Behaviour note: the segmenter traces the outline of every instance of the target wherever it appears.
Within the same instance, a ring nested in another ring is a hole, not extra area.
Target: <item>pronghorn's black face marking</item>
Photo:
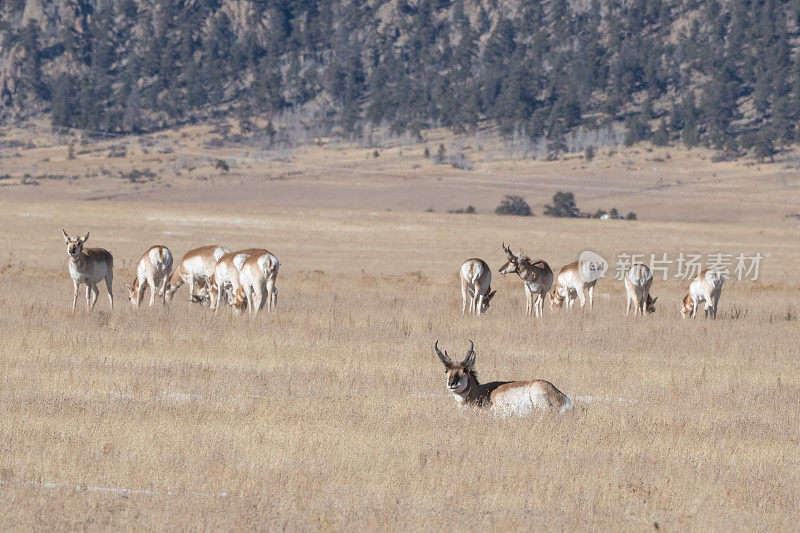
[[[654,298],[651,298],[648,294],[646,304],[646,313],[651,314],[655,313],[655,302],[657,301],[658,297]]]
[[[67,244],[67,252],[70,257],[74,259],[78,258],[82,251],[84,243],[88,240],[89,236],[89,232],[83,237],[71,237],[67,235],[66,231],[62,229],[64,239]]]
[[[469,385],[470,377],[474,375],[474,369],[475,357],[472,340],[470,343],[470,347],[463,361],[456,363],[452,361],[447,353],[442,353],[438,348],[438,341],[436,341],[434,348],[436,354],[440,359],[444,365],[447,376],[447,387],[449,391],[458,394],[463,393]]]

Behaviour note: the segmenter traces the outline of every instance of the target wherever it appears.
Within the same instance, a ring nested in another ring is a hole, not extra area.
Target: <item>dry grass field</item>
[[[692,528],[792,529],[798,518],[800,386],[796,282],[786,275],[800,258],[800,243],[786,230],[730,226],[539,220],[521,227],[502,217],[480,217],[481,227],[467,235],[471,216],[329,213],[302,214],[215,210],[209,215],[188,207],[44,202],[2,204],[0,247],[9,255],[0,273],[0,447],[0,528],[238,527],[340,530],[347,527],[378,529],[603,529]],[[540,322],[520,315],[523,299],[519,281],[494,275],[498,296],[484,317],[462,317],[455,273],[462,258],[480,254],[496,269],[502,260],[500,238],[561,265],[576,256],[585,244],[610,257],[624,244],[647,250],[754,248],[766,253],[762,282],[731,282],[724,291],[717,322],[678,319],[679,282],[656,283],[653,291],[665,303],[653,318],[625,320],[621,282],[601,280],[594,314],[548,312]],[[149,243],[167,243],[177,255],[200,242],[219,242],[233,248],[266,243],[281,259],[279,312],[254,318],[212,315],[181,297],[170,309],[133,309],[123,297],[122,281],[133,277],[134,261]],[[468,337],[476,341],[478,373],[483,379],[544,378],[579,401],[573,414],[498,420],[485,411],[461,411],[445,392],[444,374],[431,346],[436,338],[453,354],[465,352]],[[59,226],[74,231],[92,228],[90,242],[115,252],[117,307],[112,313],[102,293],[94,313],[69,313],[70,288]]]
[[[619,197],[596,196],[640,214],[639,222],[504,217],[442,214],[444,208],[464,206],[473,191],[480,212],[494,206],[501,193],[521,191],[495,183],[467,188],[462,179],[493,179],[491,171],[477,169],[453,178],[428,174],[400,184],[377,172],[350,183],[325,203],[321,193],[291,195],[314,181],[278,180],[275,191],[245,175],[198,192],[181,176],[135,189],[100,175],[68,182],[4,186],[0,196],[0,529],[52,529],[534,530],[794,530],[800,515],[800,357],[798,306],[800,247],[797,223],[782,216],[798,209],[792,174],[774,164],[761,172],[787,176],[788,189],[765,185],[748,205],[743,177],[757,167],[727,164],[728,184],[715,184],[711,173],[697,172],[704,185],[670,197],[639,191],[627,205]],[[655,281],[658,311],[653,317],[626,320],[623,283],[607,277],[598,283],[594,312],[546,312],[541,321],[522,315],[524,301],[520,279],[500,276],[501,241],[548,260],[555,270],[589,248],[612,260],[621,252],[759,252],[764,255],[759,280],[726,282],[717,321],[679,319],[678,301],[688,283]],[[131,309],[122,284],[134,277],[135,263],[149,244],[167,244],[177,257],[201,243],[267,247],[281,259],[278,311],[251,318],[224,312],[217,316],[188,301],[183,288],[170,308]],[[481,380],[546,378],[577,402],[570,414],[495,419],[488,411],[460,410],[445,389],[445,374],[432,348],[435,339],[452,355],[463,354],[473,338]],[[71,289],[60,227],[73,234],[92,231],[87,246],[103,246],[114,252],[116,308],[110,313],[103,288],[94,311],[70,313]],[[489,262],[497,295],[484,317],[461,316],[457,271],[462,260],[477,255]],[[704,223],[709,212],[680,210],[684,197],[729,216],[715,224]],[[386,212],[373,198],[388,202],[396,188],[412,199]],[[352,177],[341,171],[318,178],[327,187]],[[559,163],[568,183],[586,183],[566,162]],[[545,172],[557,187],[556,163],[528,163]],[[98,158],[97,165],[124,164],[125,160]],[[309,154],[284,165],[311,164]],[[690,173],[690,167],[675,166],[669,172]],[[112,198],[115,187],[133,195]],[[613,176],[597,186],[614,189]],[[729,210],[742,204],[741,221]],[[6,171],[21,162],[5,159]]]

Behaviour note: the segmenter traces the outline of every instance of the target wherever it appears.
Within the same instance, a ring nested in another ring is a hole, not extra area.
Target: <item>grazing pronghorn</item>
[[[712,318],[716,318],[719,299],[724,281],[724,273],[709,269],[703,269],[692,281],[689,288],[689,293],[685,297],[681,299],[682,306],[681,313],[683,319],[688,315],[694,318],[699,304],[705,302],[704,312],[706,319],[711,314]]]
[[[210,300],[208,296],[209,280],[213,273],[216,264],[221,257],[230,251],[218,245],[208,245],[191,250],[185,253],[178,266],[172,273],[167,284],[165,293],[167,303],[171,300],[176,291],[185,283],[189,283],[190,301],[199,302]]]
[[[246,303],[240,300],[237,304],[234,298],[239,291],[240,287],[240,271],[244,263],[254,252],[258,253],[264,251],[259,249],[246,249],[227,253],[220,257],[215,266],[209,284],[209,291],[210,305],[216,314],[219,310],[220,304],[224,293],[228,293],[231,297],[229,301],[234,307],[234,311],[238,312],[245,309]]]
[[[445,366],[447,377],[447,388],[453,395],[460,406],[490,407],[498,414],[512,414],[521,415],[528,414],[536,408],[564,413],[572,408],[573,402],[548,381],[543,380],[479,383],[474,367],[475,361],[474,345],[470,340],[470,347],[464,360],[455,364],[445,351],[444,355],[439,349],[437,340],[434,347],[435,352]]]
[[[234,294],[234,305],[241,310],[245,305],[249,308],[251,316],[261,310],[266,303],[268,312],[275,308],[277,301],[277,293],[276,280],[279,268],[279,262],[276,256],[266,250],[249,250],[250,256],[244,261],[239,270],[239,282],[240,286]]]
[[[534,308],[536,317],[542,317],[545,296],[552,286],[554,275],[549,265],[543,260],[532,260],[521,252],[516,256],[503,242],[502,249],[507,253],[508,261],[498,270],[502,274],[516,273],[524,282],[526,301],[526,314],[530,315]],[[535,302],[532,297],[533,293],[537,295]]]
[[[635,309],[634,316],[638,315],[651,314],[655,312],[655,303],[658,298],[651,298],[650,294],[650,290],[653,280],[653,276],[649,268],[642,264],[635,264],[624,274],[624,282],[627,294],[627,305],[626,316],[628,316],[630,311],[631,305],[635,305]]]
[[[150,308],[154,305],[156,294],[162,299],[162,303],[166,305],[166,287],[172,267],[173,261],[172,252],[164,245],[154,245],[146,251],[140,259],[137,269],[137,275],[132,285],[126,284],[129,294],[129,299],[135,308],[140,305],[148,285],[151,292],[149,303]]]
[[[581,308],[585,307],[586,298],[583,290],[588,290],[589,309],[593,309],[593,292],[597,279],[589,281],[585,280],[581,274],[579,261],[575,261],[563,267],[558,274],[556,281],[556,286],[552,293],[548,294],[551,309],[554,307],[562,307],[565,301],[570,309],[573,307],[576,297],[579,299]]]
[[[491,291],[491,272],[487,263],[481,259],[477,258],[472,258],[465,261],[462,265],[460,271],[462,299],[462,315],[467,311],[467,299],[468,293],[470,298],[469,303],[469,313],[474,312],[479,315],[487,309],[496,291]]]
[[[67,254],[69,258],[68,269],[73,282],[74,288],[72,311],[75,311],[80,283],[86,285],[87,310],[93,309],[99,293],[97,283],[104,279],[106,283],[111,308],[113,311],[113,291],[112,287],[113,275],[113,257],[110,252],[102,248],[83,248],[89,237],[89,232],[83,237],[69,237],[62,227],[63,238],[67,244]]]

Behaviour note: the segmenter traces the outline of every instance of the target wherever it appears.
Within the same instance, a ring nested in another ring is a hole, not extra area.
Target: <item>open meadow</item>
[[[198,193],[184,174],[131,190],[131,197],[112,197],[111,177],[89,176],[98,165],[123,164],[124,159],[68,160],[62,145],[46,164],[84,164],[75,183],[12,184],[0,191],[0,529],[202,529],[379,530],[684,529],[792,530],[800,517],[800,326],[798,321],[800,245],[797,222],[782,218],[799,204],[795,175],[774,165],[764,170],[773,186],[754,192],[755,204],[746,203],[748,167],[721,164],[729,179],[716,184],[711,171],[697,176],[702,182],[679,194],[657,189],[627,194],[611,181],[597,182],[598,193],[581,205],[638,211],[638,222],[576,219],[526,218],[442,213],[470,202],[464,179],[495,179],[490,171],[472,170],[452,179],[422,174],[408,181],[376,172],[314,208],[317,196],[292,193],[313,188],[314,178],[259,183],[243,175],[240,182],[208,184]],[[212,242],[234,249],[255,246],[271,249],[280,259],[278,311],[250,318],[224,309],[217,316],[189,301],[184,287],[169,307],[132,309],[122,282],[132,282],[138,257],[152,244],[165,244],[177,259],[190,248]],[[758,281],[729,279],[723,289],[718,320],[681,320],[678,311],[688,281],[655,279],[652,294],[659,297],[655,316],[626,319],[624,285],[613,277],[617,255],[629,253],[762,253]],[[576,402],[567,415],[536,414],[523,418],[496,418],[487,410],[459,409],[445,387],[445,373],[432,348],[435,340],[456,359],[474,340],[480,379],[547,379]],[[597,283],[594,311],[546,311],[542,320],[525,316],[522,284],[516,275],[500,276],[503,241],[559,268],[589,249],[610,260],[611,271]],[[62,226],[72,235],[92,231],[87,246],[101,246],[115,254],[115,309],[111,313],[103,286],[95,310],[87,314],[82,291],[74,315]],[[463,260],[478,256],[489,262],[497,295],[484,316],[462,316],[457,271]],[[506,190],[500,182],[481,185],[475,205],[485,214]],[[572,163],[524,163],[547,175],[545,191],[560,186],[556,164],[569,176]],[[389,210],[372,206],[372,197],[389,198],[402,188],[409,203]],[[342,169],[317,177],[326,187],[352,176]],[[5,170],[28,164],[4,159]],[[691,165],[669,171],[675,174],[691,174]],[[701,208],[705,199],[717,218]],[[741,217],[729,211],[743,204]]]

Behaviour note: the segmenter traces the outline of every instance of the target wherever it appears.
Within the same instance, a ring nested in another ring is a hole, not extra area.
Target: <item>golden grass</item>
[[[800,445],[800,375],[796,280],[789,277],[800,256],[800,244],[788,228],[603,222],[333,211],[305,213],[132,204],[2,203],[0,249],[12,254],[0,272],[0,529],[222,528],[293,529],[568,529],[643,530],[657,525],[671,529],[793,529],[800,515]],[[588,247],[608,257],[620,251],[759,251],[766,255],[760,283],[726,283],[717,321],[681,321],[677,303],[686,283],[656,282],[653,292],[662,304],[654,317],[625,320],[622,282],[600,280],[594,313],[546,313],[542,321],[521,316],[524,301],[519,280],[498,275],[501,239],[560,266]],[[212,315],[188,302],[183,288],[172,307],[134,310],[123,297],[122,281],[133,277],[135,261],[150,244],[163,243],[178,257],[190,247],[213,242],[235,247],[266,246],[281,259],[278,312],[254,318]],[[497,419],[486,411],[461,411],[446,393],[443,368],[431,349],[435,339],[453,355],[465,353],[468,338],[475,340],[480,379],[547,379],[579,402],[572,415]],[[74,233],[92,230],[89,245],[108,247],[115,255],[117,309],[111,313],[102,288],[95,312],[70,314],[71,292],[60,226]],[[462,259],[477,255],[489,261],[498,293],[487,315],[462,317],[456,273]],[[129,493],[102,491],[96,487],[138,491]]]

